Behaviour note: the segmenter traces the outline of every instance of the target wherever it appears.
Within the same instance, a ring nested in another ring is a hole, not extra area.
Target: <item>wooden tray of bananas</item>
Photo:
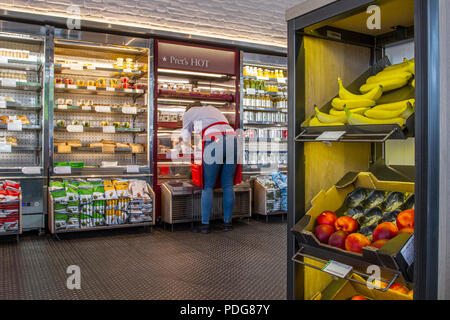
[[[404,139],[414,135],[415,91],[415,81],[414,77],[415,69],[414,59],[409,60],[405,59],[402,63],[385,67],[388,60],[384,59],[365,73],[351,84],[348,89],[343,86],[342,80],[338,77],[339,95],[320,109],[315,106],[315,114],[302,123],[302,132],[296,139],[300,141],[313,141],[322,133],[326,131],[346,131],[339,141],[360,142],[382,142],[388,139]],[[357,90],[362,94],[354,94]]]

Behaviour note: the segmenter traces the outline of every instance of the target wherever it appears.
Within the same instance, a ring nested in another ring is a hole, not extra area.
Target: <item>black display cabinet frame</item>
[[[398,41],[403,37],[410,37],[412,31],[415,43],[416,79],[415,148],[415,198],[416,220],[414,251],[415,255],[414,276],[414,299],[437,299],[438,257],[439,189],[439,16],[439,0],[414,0],[414,30],[398,29],[389,34],[374,38],[357,37],[350,32],[342,32],[341,40],[327,39],[371,47],[371,59],[374,63],[380,56],[379,45]],[[305,168],[304,143],[296,142],[296,138],[301,132],[301,124],[306,119],[305,100],[305,59],[303,43],[305,28],[312,25],[334,17],[350,15],[364,7],[374,4],[381,4],[386,1],[360,0],[337,0],[315,10],[288,20],[288,94],[289,98],[288,131],[288,167],[290,178],[288,185],[287,295],[288,299],[304,299],[304,266],[293,262],[292,258],[299,249],[294,236],[289,230],[306,214],[305,192]],[[327,38],[319,34],[314,36]]]

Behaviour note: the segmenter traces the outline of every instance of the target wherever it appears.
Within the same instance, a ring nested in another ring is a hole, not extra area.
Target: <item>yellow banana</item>
[[[395,110],[385,110],[373,108],[365,112],[364,115],[365,116],[369,118],[376,119],[390,119],[398,117],[400,117],[407,108],[407,106],[404,106],[403,108]]]
[[[355,100],[360,99],[358,100],[364,99],[375,100],[375,101],[380,98],[383,93],[383,89],[380,85],[377,89],[376,86],[371,90],[365,94],[361,95],[354,94],[345,89],[343,85],[342,81],[339,77],[338,79],[339,89],[339,97],[343,100]]]
[[[405,119],[408,119],[415,111],[415,110],[414,106],[410,103],[408,103],[408,108],[407,106],[406,110],[399,116]]]
[[[344,125],[344,123],[323,123],[318,120],[317,117],[313,117],[310,121],[309,126],[335,126]]]
[[[393,74],[398,73],[405,72],[409,72],[413,74],[415,74],[415,64],[413,61],[407,60],[403,63],[402,63],[400,67],[388,69],[385,69],[377,74],[377,76],[384,76]]]
[[[415,87],[415,80],[414,78],[411,84],[414,89]]]
[[[361,86],[360,91],[364,94],[369,92],[378,86],[382,86],[383,88],[383,92],[386,92],[394,90],[400,88],[404,87],[407,83],[409,81],[404,78],[392,78],[392,79],[381,81],[377,83],[369,84],[365,84]]]
[[[343,110],[341,111],[337,109],[333,108],[332,108],[329,113],[331,115],[341,115],[345,114],[345,111]],[[370,109],[371,108],[358,108],[354,109],[351,109],[352,114],[353,113],[362,114],[366,111]]]
[[[403,62],[398,64],[387,66],[387,67],[382,70],[384,71],[391,71],[401,69],[407,66],[408,66],[408,62],[406,61]]]
[[[382,81],[389,80],[396,78],[404,78],[407,80],[409,80],[412,76],[413,75],[409,72],[396,72],[392,74],[388,74],[379,76],[377,75],[369,77],[366,81],[366,84],[378,83]]]
[[[397,124],[401,126],[405,124],[406,120],[402,118],[382,119],[372,119],[358,114],[352,113],[349,109],[345,108],[348,123],[352,125],[360,125],[381,124]]]
[[[408,103],[413,104],[415,103],[415,99],[408,99],[410,100],[405,100],[393,103],[387,104],[378,105],[373,108],[374,109],[378,110],[393,111],[400,109],[401,109],[408,106]]]
[[[367,107],[371,107],[376,105],[376,103],[374,100],[366,99],[343,100],[339,98],[335,98],[336,99],[333,99],[331,105],[332,103],[333,108],[340,110],[344,110],[344,106],[345,106],[350,109],[362,108]]]
[[[347,119],[345,118],[347,118],[346,114],[336,116],[334,115],[330,115],[322,112],[316,107],[315,106],[316,116],[320,122],[325,123],[345,123]]]

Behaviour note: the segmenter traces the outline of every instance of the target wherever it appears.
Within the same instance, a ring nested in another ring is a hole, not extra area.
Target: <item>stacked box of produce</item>
[[[270,176],[261,176],[257,178],[258,182],[265,187],[266,191],[266,212],[269,213],[280,211],[281,211],[281,191],[278,187],[276,183],[274,182]]]
[[[53,201],[54,220],[56,230],[63,229],[68,229],[89,228],[107,225],[114,225],[144,222],[153,220],[153,200],[151,196],[151,191],[145,181],[135,180],[69,179],[71,180],[53,181],[50,184],[50,191]]]
[[[11,232],[18,231],[20,227],[19,225],[20,219],[20,198],[21,192],[20,183],[13,181],[5,180],[0,182],[0,233],[5,232]]]
[[[296,236],[298,241],[304,244],[322,249],[328,252],[324,258],[328,259],[332,256],[339,259],[344,263],[355,259],[395,269],[400,264],[398,260],[400,251],[407,243],[414,231],[414,183],[385,181],[379,181],[370,173],[363,172],[358,174],[352,181],[342,186],[334,186],[326,192],[322,190],[312,201],[312,207],[292,230]]]
[[[414,59],[408,60],[405,59],[403,63],[387,67],[382,71],[373,76],[369,77],[366,81],[360,88],[361,94],[355,94],[345,89],[341,79],[338,79],[339,89],[339,97],[334,98],[331,103],[332,108],[328,112],[322,112],[315,106],[316,113],[309,121],[309,126],[336,126],[348,124],[353,125],[394,124],[404,127],[406,120],[415,112],[415,101],[414,97],[415,87],[415,66]]]

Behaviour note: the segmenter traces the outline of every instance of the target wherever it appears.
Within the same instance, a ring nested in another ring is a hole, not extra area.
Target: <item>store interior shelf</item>
[[[178,157],[180,159],[175,159],[170,156],[167,154],[158,154],[157,157],[158,160],[165,160],[172,161],[170,160],[180,161],[184,159],[192,160],[194,159],[194,155],[192,153],[191,155],[187,154],[179,154]]]
[[[287,142],[288,140],[284,138],[245,138],[245,141],[248,142],[263,142],[261,143],[268,142]]]
[[[133,79],[137,79],[141,78],[147,74],[147,72],[138,70],[124,69],[118,69],[111,67],[85,66],[76,67],[66,66],[60,63],[55,63],[55,74],[70,74],[88,76],[101,76],[109,78],[129,77]]]
[[[39,71],[42,65],[39,61],[35,60],[16,59],[12,58],[8,58],[4,59],[0,58],[0,69],[20,70],[23,71]]]
[[[33,146],[12,146],[11,148],[11,152],[15,152],[26,151],[38,151],[42,150],[41,147]]]
[[[65,112],[69,113],[73,112],[80,113],[96,113],[100,114],[104,113],[111,114],[111,113],[116,114],[122,114],[135,115],[132,113],[127,113],[123,112],[123,108],[122,107],[116,108],[112,107],[110,108],[110,112],[99,112],[95,110],[95,107],[91,107],[91,109],[85,109],[81,107],[75,106],[57,106],[57,105],[53,108],[54,112]],[[145,114],[147,113],[147,109],[141,108],[139,109],[138,109],[136,114],[141,115],[141,114]]]
[[[246,111],[266,112],[282,112],[287,113],[287,109],[271,108],[267,108],[249,107],[243,107],[243,110]]]
[[[145,89],[124,89],[110,88],[112,89],[107,88],[93,87],[92,90],[85,86],[78,86],[68,87],[68,85],[55,85],[55,92],[64,93],[84,94],[101,95],[110,95],[131,96],[137,98],[145,93]]]
[[[178,122],[158,122],[158,128],[162,128],[177,129],[181,129],[182,127],[182,123]]]
[[[158,98],[184,99],[195,100],[203,100],[218,101],[231,102],[235,101],[233,95],[219,94],[211,94],[191,93],[187,93],[175,92],[171,91],[159,90]]]
[[[3,80],[0,84],[0,89],[18,90],[29,91],[37,91],[41,90],[42,87],[40,83],[32,82],[25,82],[19,81],[15,82],[15,85],[11,85],[7,84],[8,85],[3,85]]]
[[[93,231],[100,230],[104,230],[117,229],[124,228],[139,227],[143,227],[152,226],[153,222],[149,221],[147,222],[143,222],[131,224],[106,225],[102,226],[91,227],[83,228],[65,229],[59,230],[55,230],[55,234],[69,233],[74,232]]]
[[[42,107],[40,106],[42,105],[22,105],[16,102],[6,102],[6,105],[4,109],[14,110],[29,111],[40,111]]]
[[[103,132],[103,127],[83,127],[83,132],[98,132],[114,134],[121,133],[134,133],[132,134],[139,133],[143,133],[147,130],[140,128],[117,128],[116,127],[115,132]],[[68,131],[67,131],[67,127],[54,127],[54,131],[61,131],[70,132]],[[79,133],[83,133],[81,132],[76,132]]]
[[[41,130],[41,126],[39,125],[22,125],[22,130]],[[0,124],[0,129],[6,129],[7,131],[7,124]],[[13,132],[18,132],[16,131],[10,131]]]
[[[138,154],[142,154],[146,152],[132,152],[132,148],[115,148],[114,151],[104,151],[104,149],[100,147],[92,147],[94,148],[88,147],[71,147],[71,152],[57,152],[57,147],[55,147],[55,152],[59,154],[83,153],[106,153],[110,154],[115,153],[121,153]]]
[[[260,121],[252,121],[244,120],[244,124],[247,125],[264,126],[282,127],[285,127],[289,124],[285,123],[270,122]]]

